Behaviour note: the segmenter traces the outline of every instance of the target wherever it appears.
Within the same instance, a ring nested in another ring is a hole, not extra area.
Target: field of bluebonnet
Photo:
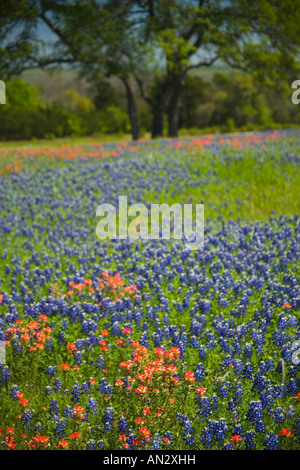
[[[295,343],[300,337],[299,240],[300,236],[299,201],[300,176],[299,131],[289,131],[122,143],[0,149],[0,340],[5,343],[6,363],[0,366],[0,449],[102,449],[106,450],[183,449],[300,449],[300,370]],[[205,244],[202,250],[188,251],[183,241],[173,240],[99,240],[96,235],[96,208],[101,202],[117,205],[120,194],[128,197],[129,203],[205,203]]]

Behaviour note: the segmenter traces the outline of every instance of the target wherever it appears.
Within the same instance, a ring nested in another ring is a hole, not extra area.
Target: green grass
[[[203,200],[205,204],[205,217],[215,219],[220,213],[225,220],[231,219],[235,220],[239,218],[251,221],[259,220],[265,221],[275,213],[290,216],[299,213],[300,207],[299,189],[300,185],[300,169],[292,161],[282,158],[281,149],[271,144],[264,149],[249,148],[245,150],[237,149],[226,149],[222,155],[214,155],[209,151],[197,152],[177,160],[188,167],[190,173],[195,175],[196,187],[179,188],[178,186],[171,188],[168,195],[164,194],[153,195],[160,204],[166,200],[172,200],[172,203],[178,202],[198,204]],[[291,152],[297,152],[297,142],[291,146]],[[149,200],[152,192],[149,192]]]
[[[123,141],[128,142],[132,140],[131,134],[105,134],[107,135],[95,136],[86,136],[80,137],[76,136],[72,137],[67,137],[48,139],[40,139],[34,138],[30,140],[8,141],[0,141],[0,148],[6,148],[17,149],[21,147],[23,148],[38,147],[36,148],[49,146],[54,147],[59,147],[65,145],[83,145],[93,143],[111,143]],[[146,138],[151,136],[148,133],[145,137]]]

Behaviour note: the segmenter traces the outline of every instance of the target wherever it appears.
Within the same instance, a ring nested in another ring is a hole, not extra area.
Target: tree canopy
[[[139,138],[138,111],[136,101],[136,89],[153,111],[152,137],[163,135],[164,116],[168,114],[169,136],[176,136],[178,131],[179,110],[187,75],[191,70],[223,62],[233,68],[249,72],[259,80],[269,84],[280,81],[294,79],[299,66],[300,24],[300,0],[251,0],[138,0],[109,1],[105,0],[2,0],[0,10],[0,73],[2,79],[12,77],[27,69],[35,67],[49,67],[60,64],[75,64],[81,67],[81,73],[96,81],[100,75],[118,77],[125,87],[133,138]],[[150,72],[160,71],[160,79],[156,84],[156,93],[146,84]],[[51,32],[54,41],[45,41],[41,32],[41,26]]]

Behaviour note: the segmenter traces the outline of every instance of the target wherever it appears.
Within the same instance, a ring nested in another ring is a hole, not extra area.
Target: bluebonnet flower
[[[91,386],[90,382],[85,382],[83,383],[82,383],[80,388],[84,393],[88,393],[90,391],[91,387]]]
[[[72,406],[68,405],[63,411],[63,416],[68,417],[72,417],[73,415],[73,410]]]
[[[179,414],[176,416],[179,422],[179,423],[183,428],[183,433],[182,437],[185,444],[191,446],[195,441],[194,437],[193,436],[193,430],[191,422],[188,417],[182,414]]]
[[[17,385],[13,385],[12,387],[11,385],[10,391],[10,395],[9,393],[10,398],[13,398],[14,400],[18,400],[18,398],[16,396],[17,393],[19,393],[19,389]]]
[[[56,401],[55,399],[51,401],[49,407],[49,413],[52,418],[55,414],[56,416],[59,409],[59,405],[57,401],[57,399]]]
[[[94,439],[89,439],[91,440],[87,441],[86,448],[88,450],[96,450],[97,446],[96,447],[96,443]]]
[[[97,447],[100,449],[104,449],[105,445],[105,442],[103,440],[99,440],[97,444]]]
[[[243,376],[248,379],[253,380],[253,367],[251,363],[247,362],[245,365],[243,372]]]
[[[219,392],[220,397],[229,397],[229,394],[230,382],[225,382],[224,380],[221,384],[221,385],[218,392]]]
[[[273,419],[275,423],[282,424],[285,422],[285,416],[281,407],[277,407],[273,410],[272,415],[272,419]]]
[[[9,382],[10,382],[11,371],[10,370],[8,367],[9,366],[4,366],[0,364],[0,384],[5,385]]]
[[[237,382],[234,388],[234,401],[236,404],[240,404],[243,400],[243,387],[241,382]]]
[[[149,346],[149,336],[147,331],[145,331],[142,333],[139,343],[140,341],[140,344],[148,348]]]
[[[83,364],[82,363],[82,353],[80,351],[76,351],[74,355],[74,364],[79,365]]]
[[[265,450],[280,450],[279,439],[279,438],[275,433],[271,431],[267,435],[264,439],[264,446]]]
[[[62,387],[62,383],[60,379],[58,378],[57,377],[54,381],[53,386],[53,390],[56,392],[60,392]]]
[[[101,369],[102,370],[106,368],[105,360],[104,360],[103,356],[99,355],[97,358],[97,365],[98,369]]]
[[[42,423],[37,423],[34,427],[34,432],[41,432],[43,430],[43,426]]]
[[[87,402],[87,410],[92,412],[95,416],[97,413],[97,409],[98,409],[96,400],[93,398],[89,398],[89,400]]]
[[[244,429],[240,423],[237,423],[234,428],[233,433],[233,435],[244,436]]]
[[[57,368],[56,366],[50,366],[46,369],[46,373],[51,376],[54,376],[56,374]]]
[[[120,433],[126,433],[128,429],[128,426],[126,418],[123,416],[121,416],[118,422],[118,429]]]
[[[190,342],[190,347],[194,349],[198,349],[200,346],[198,339],[197,340],[196,336],[192,336]]]
[[[121,328],[119,322],[118,323],[117,321],[113,323],[111,330],[111,334],[114,336],[120,336],[121,334]]]
[[[208,420],[207,425],[207,426],[202,432],[201,438],[201,442],[207,447],[212,447],[213,443],[215,442],[220,445],[223,445],[225,440],[227,431],[227,426],[225,418],[221,418],[221,419],[217,421]]]
[[[251,358],[253,353],[252,344],[248,343],[246,343],[244,347],[243,352],[250,360]]]
[[[234,448],[232,444],[227,443],[227,444],[224,445],[223,450],[233,450]]]
[[[102,378],[99,383],[98,388],[102,395],[110,396],[111,395],[113,391],[113,387],[109,384],[105,378]]]
[[[226,420],[223,418],[222,418],[218,421],[214,421],[214,432],[215,438],[217,442],[222,444],[223,443],[226,436],[227,428]]]
[[[300,441],[300,416],[296,418],[294,426],[295,426],[296,435],[297,435],[299,443]]]
[[[292,405],[289,405],[288,410],[286,412],[286,419],[293,421],[296,414],[295,409]]]
[[[75,382],[73,386],[71,394],[72,396],[71,400],[73,404],[79,403],[81,394],[82,394],[81,388],[78,382]]]
[[[200,299],[197,301],[197,305],[201,312],[208,314],[210,312],[211,306],[211,302],[208,300],[204,299]]]
[[[297,395],[298,391],[298,386],[294,378],[291,378],[288,382],[286,386],[287,393],[294,396]]]
[[[135,443],[137,438],[136,434],[133,433],[132,430],[129,430],[129,434],[126,440],[127,445],[128,443],[129,449],[130,450],[134,449]]]
[[[251,431],[246,431],[245,434],[244,440],[245,450],[252,450],[256,448],[256,444],[255,439],[256,441],[257,437],[254,430],[249,430]]]
[[[202,397],[202,398],[198,396],[197,398],[196,396],[196,401],[199,407],[199,411],[197,412],[197,416],[201,417],[201,419],[204,419],[208,417],[212,412],[212,408],[211,399],[208,397]]]
[[[31,410],[28,408],[23,411],[22,420],[25,425],[28,426],[31,422],[33,418],[33,414]]]
[[[64,344],[66,344],[66,335],[64,331],[63,331],[59,333],[58,332],[57,338],[59,343]]]
[[[236,409],[236,405],[234,401],[232,400],[228,400],[228,407],[227,409],[232,411]]]
[[[249,404],[249,406],[246,417],[246,420],[252,423],[252,424],[256,424],[258,421],[262,420],[263,416],[262,411],[262,403],[259,401],[251,401]]]
[[[202,363],[198,363],[195,373],[195,377],[197,382],[201,382],[203,378],[204,370],[205,372],[204,367]]]
[[[111,407],[105,408],[103,420],[104,426],[104,431],[108,431],[113,429],[113,408]]]
[[[266,387],[266,383],[267,381],[265,376],[260,372],[258,372],[254,377],[252,388],[252,391],[256,390],[261,391],[265,389]]]
[[[216,411],[219,407],[219,403],[218,398],[216,394],[213,394],[210,401],[212,411]]]
[[[152,444],[151,449],[156,450],[160,450],[161,446],[161,442],[162,440],[159,433],[156,433],[153,438],[152,440]]]
[[[258,420],[255,424],[255,428],[256,432],[264,433],[266,432],[266,428],[265,424],[264,424],[262,419]]]
[[[206,427],[202,430],[201,439],[200,439],[202,444],[206,447],[211,448],[212,446],[213,434],[212,430],[209,426],[207,427]]]
[[[260,398],[262,405],[263,409],[265,409],[270,412],[274,405],[274,399],[272,393],[272,391],[269,386],[266,390],[261,393],[260,394]]]
[[[57,416],[55,420],[56,424],[55,429],[54,428],[54,433],[55,437],[60,438],[64,436],[66,427],[66,421],[63,419],[58,417]]]
[[[205,346],[203,345],[199,345],[198,349],[199,353],[199,359],[200,359],[204,360],[207,356],[207,351]]]

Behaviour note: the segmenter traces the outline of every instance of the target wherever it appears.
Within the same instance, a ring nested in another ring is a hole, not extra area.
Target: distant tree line
[[[98,79],[97,85],[91,89],[91,98],[81,95],[74,89],[67,89],[63,98],[55,99],[46,104],[42,101],[38,88],[32,86],[27,82],[16,76],[7,84],[7,96],[6,105],[0,107],[0,140],[16,139],[47,138],[74,136],[91,136],[107,134],[127,134],[132,131],[122,89],[111,84],[106,78]],[[182,95],[179,110],[178,128],[180,133],[195,134],[220,131],[227,132],[238,130],[270,129],[300,124],[300,110],[298,106],[293,105],[290,98],[291,92],[288,86],[283,85],[279,88],[274,88],[258,83],[252,76],[235,72],[225,73],[216,72],[209,81],[197,75],[188,75]],[[153,111],[139,96],[137,103],[139,111],[137,119],[141,137],[152,131]],[[163,132],[168,133],[168,122],[167,115],[173,111],[170,105],[166,110],[166,114],[163,126]],[[161,78],[157,77],[151,80],[153,89],[148,90],[149,94],[154,94]]]
[[[122,84],[126,98],[126,111],[113,101],[100,110],[96,100],[90,103],[88,109],[81,104],[73,109],[64,109],[58,103],[45,106],[40,105],[25,116],[20,112],[19,122],[29,131],[30,123],[34,121],[36,113],[40,113],[41,135],[86,132],[109,131],[114,125],[126,132],[129,125],[133,139],[138,139],[145,128],[153,137],[165,135],[177,137],[179,128],[214,126],[240,127],[255,124],[264,126],[273,122],[298,122],[297,110],[291,108],[286,100],[289,83],[296,78],[299,70],[300,20],[300,8],[295,8],[295,0],[254,0],[250,2],[243,0],[21,0],[2,0],[0,6],[0,79],[9,81],[26,70],[34,68],[47,68],[64,64],[79,67],[82,75],[99,87],[103,78],[116,77]],[[245,74],[229,77],[216,75],[210,85],[191,74],[193,70],[210,67],[220,62]],[[41,25],[52,33],[53,41],[42,39]],[[7,122],[13,119],[13,104],[5,111]]]

